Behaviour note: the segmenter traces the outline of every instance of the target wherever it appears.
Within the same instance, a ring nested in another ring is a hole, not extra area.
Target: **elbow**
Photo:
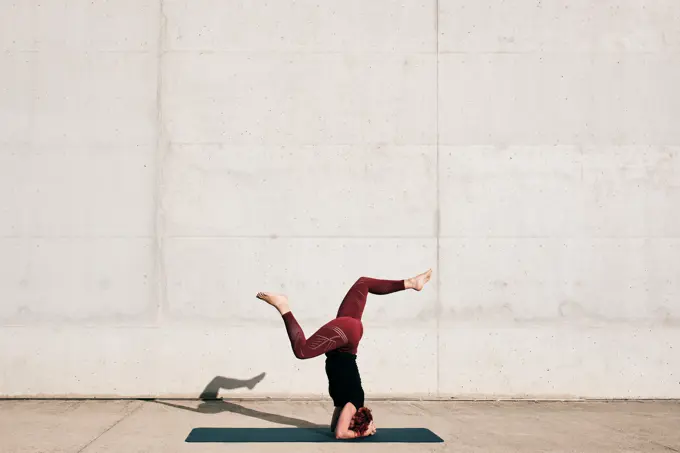
[[[335,438],[339,440],[348,439],[350,438],[349,433],[349,432],[337,430],[335,433]]]
[[[335,434],[336,439],[341,440],[355,439],[361,436],[350,430],[346,430],[348,431],[336,431],[336,436]]]

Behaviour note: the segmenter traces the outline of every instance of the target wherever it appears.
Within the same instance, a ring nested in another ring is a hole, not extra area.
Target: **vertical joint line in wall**
[[[155,203],[154,220],[154,233],[155,279],[154,283],[156,292],[155,308],[156,322],[161,322],[167,303],[164,245],[165,229],[163,204],[162,200],[164,179],[163,168],[167,145],[164,123],[162,95],[163,97],[163,59],[165,44],[166,25],[167,21],[164,10],[164,0],[159,0],[158,6],[159,20],[159,27],[157,40],[156,107],[156,142],[154,198]]]
[[[436,319],[436,395],[440,396],[440,321],[441,307],[440,290],[441,284],[440,249],[441,219],[440,192],[440,168],[439,121],[439,19],[440,13],[439,4],[439,0],[435,0],[436,12],[435,26],[436,40],[436,64],[435,68],[436,74],[436,97],[435,101],[436,115],[436,173],[435,177],[436,183],[436,263],[437,270],[436,305],[435,315]]]

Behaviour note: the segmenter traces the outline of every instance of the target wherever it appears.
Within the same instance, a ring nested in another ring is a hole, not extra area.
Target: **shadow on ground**
[[[202,414],[215,414],[225,412],[229,412],[259,419],[278,424],[292,426],[299,428],[324,428],[329,429],[329,425],[320,425],[301,419],[270,413],[248,408],[235,403],[218,399],[218,394],[221,389],[230,390],[240,388],[248,388],[252,390],[257,384],[263,380],[266,374],[262,373],[248,380],[243,380],[218,376],[212,379],[205,387],[199,398],[202,402],[195,408],[190,406],[155,399],[150,401],[166,406]]]

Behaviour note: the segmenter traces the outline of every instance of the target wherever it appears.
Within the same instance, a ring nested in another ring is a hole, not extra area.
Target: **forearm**
[[[350,439],[354,439],[356,438],[365,437],[368,433],[360,434],[352,430],[345,430],[347,431],[342,431],[337,433],[336,436],[337,439],[344,439],[342,440]]]
[[[336,433],[336,438],[339,439],[353,439],[357,438],[366,437],[370,435],[369,431],[367,430],[362,434],[360,434],[352,430],[349,430],[345,431]]]
[[[344,440],[349,439],[353,439],[357,437],[357,433],[351,430],[348,430],[344,431],[336,431],[336,439],[340,439]]]

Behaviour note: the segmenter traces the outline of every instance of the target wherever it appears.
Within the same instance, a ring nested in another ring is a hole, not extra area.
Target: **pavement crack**
[[[655,441],[649,441],[652,443],[656,445],[664,448],[670,451],[676,452],[680,452],[680,450],[669,446]]]
[[[101,437],[112,429],[124,420],[133,414],[141,408],[144,404],[142,401],[138,406],[132,410],[124,414],[120,419],[115,422],[105,430],[81,448],[77,453],[81,453]]]

